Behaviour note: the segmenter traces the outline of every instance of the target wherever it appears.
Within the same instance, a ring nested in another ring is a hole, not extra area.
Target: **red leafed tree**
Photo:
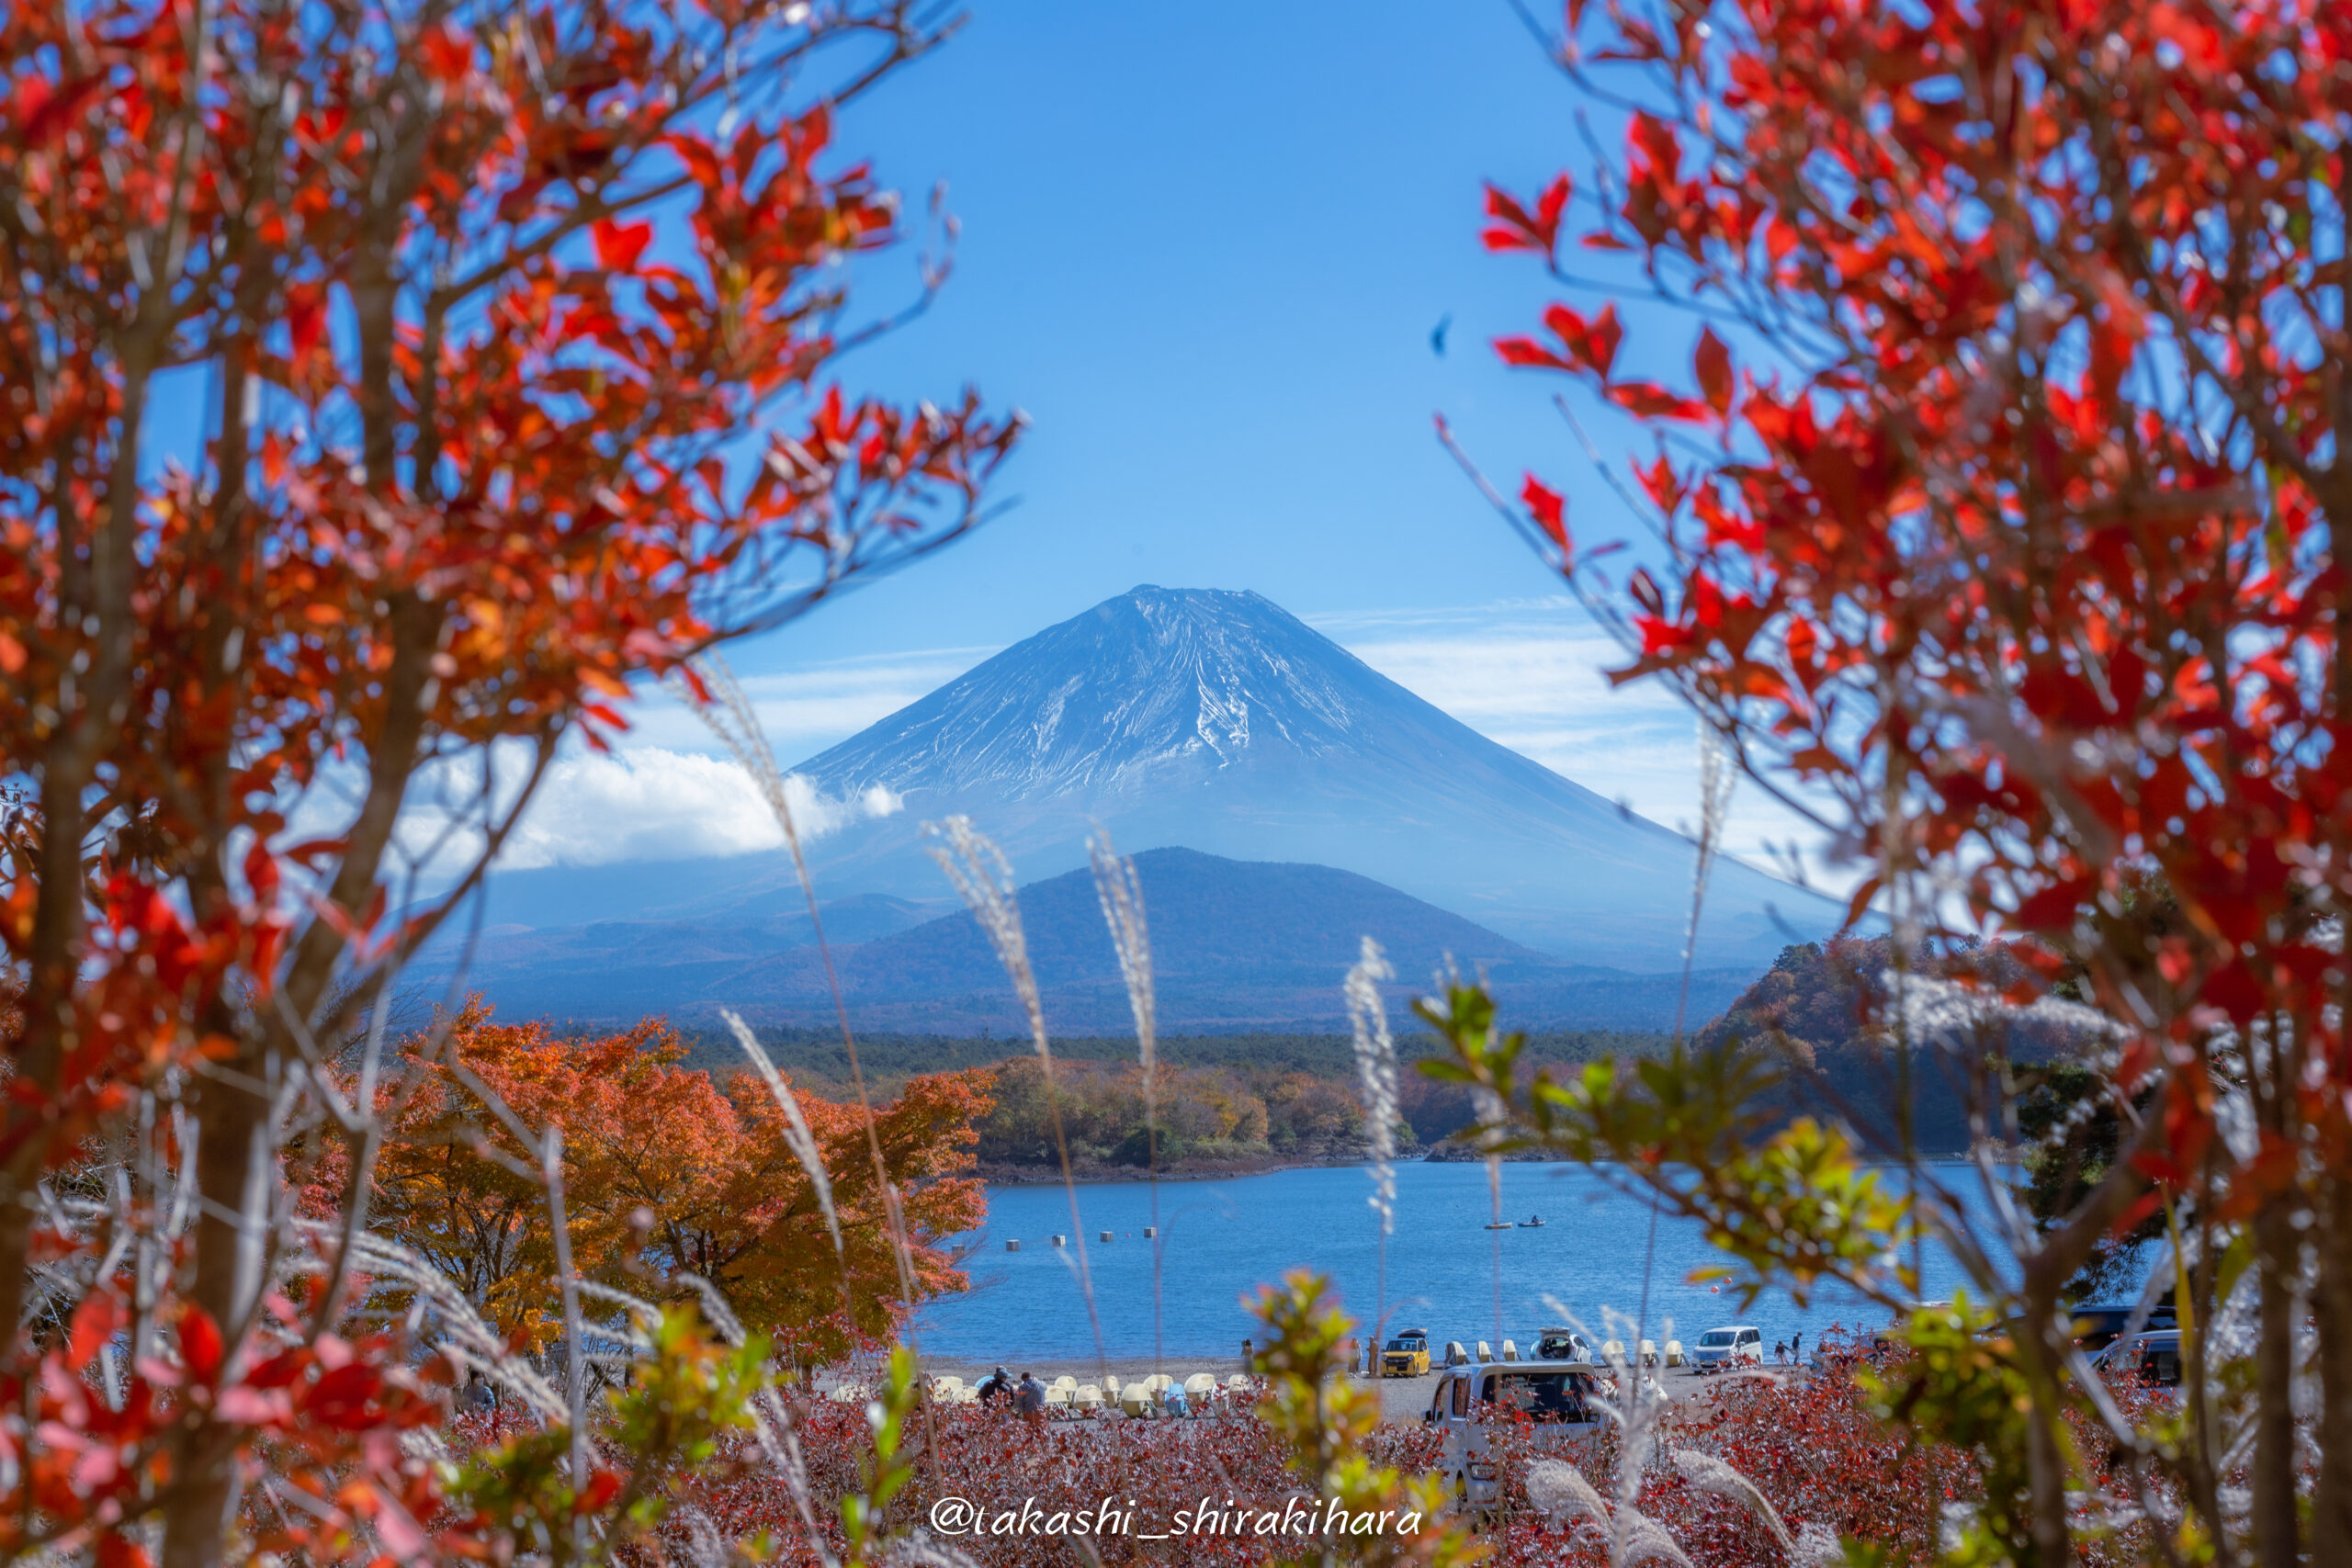
[[[747,1328],[762,1333],[797,1367],[811,1368],[891,1343],[916,1305],[968,1283],[943,1238],[977,1229],[987,1214],[981,1184],[966,1175],[989,1101],[986,1071],[918,1076],[872,1118],[873,1134],[899,1204],[895,1228],[881,1199],[861,1108],[796,1096],[829,1181],[820,1195],[786,1136],[782,1108],[757,1074],[738,1071],[728,1084],[684,1064],[685,1046],[659,1021],[602,1037],[559,1038],[543,1022],[497,1023],[478,998],[449,1021],[402,1044],[417,1069],[377,1091],[386,1145],[375,1163],[369,1214],[379,1232],[422,1255],[499,1334],[537,1346],[565,1328],[548,1282],[556,1267],[550,1216],[530,1168],[537,1157],[468,1086],[469,1074],[531,1129],[561,1126],[565,1205],[573,1266],[583,1278],[654,1295],[684,1292],[674,1277],[689,1272],[718,1289]],[[338,1208],[349,1169],[339,1147],[329,1147],[311,1175],[304,1200],[322,1213]]]
[[[899,238],[897,202],[831,143],[834,110],[944,37],[933,13],[907,0],[717,0],[674,6],[306,0],[101,0],[10,7],[0,20],[0,673],[1,929],[16,999],[6,1034],[11,1090],[0,1131],[0,1322],[10,1325],[0,1535],[13,1551],[55,1538],[124,1562],[143,1523],[160,1518],[166,1563],[217,1561],[255,1424],[300,1422],[311,1460],[354,1468],[315,1492],[313,1540],[417,1506],[430,1473],[382,1438],[432,1408],[393,1347],[334,1344],[339,1402],[326,1417],[235,1395],[263,1365],[306,1387],[348,1301],[347,1272],[305,1258],[272,1163],[289,1125],[323,1118],[363,1168],[376,1144],[368,1121],[325,1088],[324,1061],[384,994],[384,981],[478,879],[560,745],[605,746],[629,690],[720,641],[792,617],[858,576],[915,557],[970,527],[1017,427],[973,400],[904,409],[848,395],[829,377],[836,355],[893,318],[849,314],[846,262]],[[272,1283],[315,1263],[338,1283],[294,1308]],[[107,1429],[104,1464],[53,1446],[84,1419]]]
[[[1637,451],[1623,491],[1656,531],[1643,564],[1618,577],[1578,552],[1557,474],[1496,500],[1626,642],[1624,677],[1656,676],[1686,694],[1761,784],[1860,850],[1872,897],[1907,931],[2005,934],[2122,1028],[2103,1094],[2127,1129],[2119,1156],[2023,1255],[2016,1366],[2036,1401],[2029,1545],[2044,1563],[2069,1560],[2066,1455],[2057,1413],[2073,1397],[2057,1292],[2099,1238],[2171,1206],[2192,1420],[2172,1445],[2127,1429],[2117,1450],[2165,1479],[2224,1560],[2352,1562],[2352,1090],[2342,923],[2352,895],[2352,637],[2346,636],[2352,470],[2342,446],[2352,399],[2344,251],[2352,180],[2352,8],[2326,0],[2177,6],[2138,0],[1928,6],[1571,1],[1548,43],[1578,91],[1592,154],[1533,194],[1489,191],[1487,245],[1544,265],[1564,292],[1536,332],[1496,344],[1504,360],[1572,383],[1571,417],[1630,423]],[[2295,1380],[2315,1375],[2317,1471],[2300,1522]]]

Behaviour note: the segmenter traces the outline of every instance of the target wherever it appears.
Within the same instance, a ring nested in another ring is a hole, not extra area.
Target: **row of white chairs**
[[[1221,1382],[1214,1373],[1197,1373],[1180,1381],[1164,1373],[1122,1382],[1114,1376],[1100,1383],[1081,1383],[1073,1376],[1060,1375],[1046,1384],[1045,1399],[1047,1415],[1080,1415],[1114,1409],[1137,1417],[1159,1414],[1167,1405],[1166,1391],[1172,1386],[1182,1387],[1190,1413],[1200,1414],[1208,1402],[1221,1393],[1228,1397],[1250,1387],[1250,1379],[1236,1373]],[[949,1373],[933,1379],[928,1387],[931,1399],[941,1405],[978,1403],[979,1389]],[[832,1397],[851,1403],[868,1397],[865,1393],[836,1390]]]
[[[1655,1366],[1660,1363],[1660,1350],[1655,1342],[1645,1338],[1639,1342],[1639,1359],[1642,1366]],[[1666,1342],[1663,1353],[1664,1365],[1680,1366],[1685,1363],[1685,1352],[1681,1342],[1678,1339]],[[1602,1362],[1626,1359],[1623,1342],[1612,1338],[1604,1342],[1601,1350]],[[1523,1359],[1513,1339],[1501,1340],[1500,1362],[1516,1362]],[[1485,1340],[1476,1341],[1476,1359],[1483,1364],[1498,1359]],[[1466,1359],[1469,1354],[1463,1351],[1459,1342],[1450,1342],[1448,1348],[1455,1361]]]

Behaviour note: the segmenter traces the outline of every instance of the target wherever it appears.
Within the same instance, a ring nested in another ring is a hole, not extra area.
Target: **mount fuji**
[[[1375,880],[1557,962],[1655,974],[1680,968],[1690,900],[1691,843],[1462,725],[1257,593],[1141,586],[1024,640],[793,771],[828,798],[860,799],[879,787],[904,803],[891,817],[861,820],[808,846],[820,893],[871,909],[906,907],[905,924],[942,909],[946,885],[925,852],[922,823],[963,813],[1001,846],[1026,884],[1082,867],[1088,831],[1099,823],[1125,852],[1177,846],[1235,861],[1319,863]],[[489,920],[543,927],[608,918],[623,889],[629,919],[743,927],[796,919],[800,897],[776,855],[523,873],[492,878]],[[1725,858],[1713,868],[1695,958],[1699,968],[1761,970],[1784,945],[1834,930],[1840,911],[1826,899]]]

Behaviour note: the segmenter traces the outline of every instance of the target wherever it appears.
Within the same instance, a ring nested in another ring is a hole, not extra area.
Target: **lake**
[[[1398,1166],[1396,1227],[1388,1246],[1387,1294],[1391,1326],[1426,1327],[1438,1341],[1514,1338],[1525,1348],[1537,1325],[1562,1321],[1547,1294],[1599,1332],[1604,1306],[1633,1315],[1642,1303],[1649,1210],[1580,1165],[1505,1164],[1502,1213],[1512,1221],[1541,1213],[1544,1226],[1487,1232],[1491,1205],[1484,1164],[1412,1162]],[[1240,1301],[1302,1265],[1332,1275],[1346,1308],[1366,1324],[1375,1313],[1378,1230],[1366,1168],[1317,1168],[1219,1180],[1161,1182],[1158,1193],[1162,1257],[1161,1350],[1171,1357],[1238,1356],[1242,1338],[1263,1335]],[[928,1305],[915,1325],[926,1354],[952,1360],[1091,1359],[1095,1348],[1076,1272],[1077,1247],[1053,1248],[1050,1236],[1072,1232],[1069,1198],[1061,1186],[991,1187],[989,1227],[970,1238],[972,1292]],[[1803,1313],[1784,1295],[1767,1295],[1744,1314],[1733,1294],[1686,1282],[1693,1271],[1725,1260],[1691,1223],[1661,1217],[1649,1276],[1650,1338],[1692,1341],[1708,1328],[1742,1321],[1762,1327],[1766,1345],[1801,1329],[1809,1340],[1834,1323],[1881,1322],[1879,1309],[1820,1296]],[[1150,1185],[1138,1182],[1080,1185],[1076,1193],[1106,1353],[1116,1359],[1154,1355]],[[1958,1268],[1931,1249],[1925,1259],[1925,1297],[1946,1298],[1963,1280]],[[1955,1186],[1973,1186],[1967,1172],[1946,1171]]]

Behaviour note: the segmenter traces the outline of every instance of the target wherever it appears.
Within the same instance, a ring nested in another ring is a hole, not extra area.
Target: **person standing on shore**
[[[1014,1391],[1014,1406],[1016,1413],[1036,1424],[1043,1424],[1046,1405],[1046,1387],[1030,1372],[1025,1372]]]

